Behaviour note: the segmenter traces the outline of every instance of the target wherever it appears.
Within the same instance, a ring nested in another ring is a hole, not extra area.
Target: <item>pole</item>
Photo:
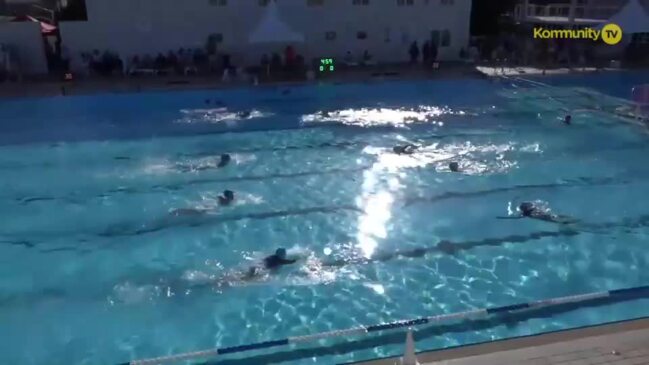
[[[577,0],[571,0],[569,11],[569,19],[570,27],[573,28],[574,28],[575,21],[575,17],[577,4]]]

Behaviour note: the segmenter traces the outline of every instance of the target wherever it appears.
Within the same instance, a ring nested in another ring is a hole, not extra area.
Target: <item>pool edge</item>
[[[485,356],[503,352],[505,353],[574,341],[583,340],[596,337],[617,335],[629,332],[645,330],[649,337],[649,316],[599,324],[559,330],[516,337],[456,346],[433,350],[426,350],[416,353],[421,364],[446,361]],[[400,356],[382,358],[344,363],[339,365],[393,365],[399,362]]]

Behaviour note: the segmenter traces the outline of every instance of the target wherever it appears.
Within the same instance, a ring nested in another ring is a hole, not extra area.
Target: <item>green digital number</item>
[[[320,66],[319,68],[320,72],[333,72],[335,69],[334,64],[334,60],[331,58],[321,58],[320,61]]]

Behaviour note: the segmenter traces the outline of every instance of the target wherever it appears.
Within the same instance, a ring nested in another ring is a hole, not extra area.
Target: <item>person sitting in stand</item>
[[[167,61],[165,57],[162,53],[158,53],[157,57],[155,59],[154,64],[154,68],[159,71],[160,71],[166,68],[167,66]]]
[[[349,67],[353,67],[358,65],[354,60],[353,56],[351,51],[347,51],[347,52],[344,58],[344,64]]]
[[[268,77],[270,74],[270,60],[267,54],[264,54],[261,59],[260,65],[261,63],[262,74],[266,77]]]
[[[281,70],[282,65],[282,61],[280,55],[277,53],[273,53],[271,57],[271,59],[270,68],[271,72],[275,73]]]
[[[362,65],[367,66],[372,65],[376,64],[375,63],[372,56],[367,49],[363,52],[362,61]]]

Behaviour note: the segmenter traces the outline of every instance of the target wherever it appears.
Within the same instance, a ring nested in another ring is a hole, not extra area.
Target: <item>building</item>
[[[249,36],[265,15],[271,0],[86,0],[87,22],[61,22],[60,26],[62,39],[72,55],[95,50],[108,50],[118,53],[124,60],[136,55],[151,54],[184,48],[205,47],[210,34],[219,41],[219,50],[232,54],[236,64],[258,64],[261,54],[272,51],[281,51],[286,44],[250,45]],[[366,49],[380,62],[405,61],[408,56],[408,46],[413,41],[423,42],[433,37],[439,40],[439,55],[442,60],[457,59],[461,49],[468,44],[471,0],[276,0],[278,17],[292,30],[304,36],[304,42],[293,46],[308,60],[319,57],[342,57],[349,51],[358,56]],[[80,66],[73,56],[73,65]]]
[[[518,22],[531,24],[564,26],[572,23],[583,26],[588,25],[595,25],[604,23],[610,18],[621,10],[630,0],[524,0],[516,6],[515,17]],[[640,4],[649,10],[649,0],[639,0]]]

